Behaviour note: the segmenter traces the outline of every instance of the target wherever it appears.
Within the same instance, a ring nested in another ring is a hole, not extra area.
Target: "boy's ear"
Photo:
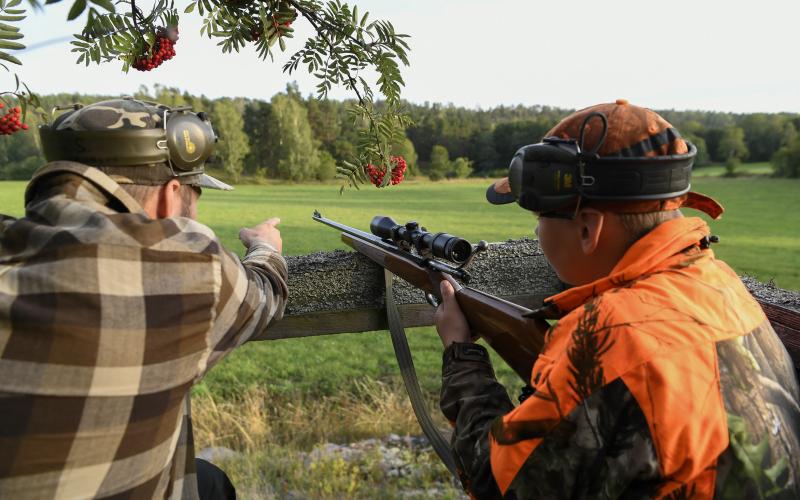
[[[591,255],[597,250],[605,219],[603,212],[590,207],[587,207],[580,210],[576,219],[580,233],[580,243],[582,252],[586,255]]]

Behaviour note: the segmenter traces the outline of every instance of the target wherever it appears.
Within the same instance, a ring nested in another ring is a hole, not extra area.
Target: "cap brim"
[[[686,199],[681,206],[695,209],[705,213],[715,220],[720,218],[724,211],[724,207],[716,200],[706,195],[691,191],[687,193]]]
[[[508,181],[508,178],[503,178],[490,185],[486,192],[486,199],[492,204],[499,205],[513,203],[517,200],[516,199],[510,189]]]
[[[202,174],[200,177],[199,186],[205,188],[230,191],[234,190],[233,187],[207,174]]]

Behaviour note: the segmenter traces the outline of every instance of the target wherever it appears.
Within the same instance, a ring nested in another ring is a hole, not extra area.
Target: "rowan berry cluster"
[[[391,178],[390,185],[396,185],[403,181],[405,172],[407,168],[407,164],[405,160],[402,156],[394,156],[390,158],[393,165],[391,172]],[[375,186],[380,187],[382,184],[386,171],[385,167],[379,168],[371,164],[367,164],[366,171],[371,181]]]
[[[176,53],[174,47],[178,38],[178,27],[166,29],[160,28],[156,35],[154,46],[152,52],[147,45],[145,48],[145,55],[137,59],[132,63],[132,67],[140,71],[149,71],[159,66],[164,62],[174,57]]]
[[[0,135],[10,135],[20,130],[28,130],[28,125],[20,122],[21,111],[20,107],[12,107],[5,114],[0,117]],[[2,103],[0,103],[0,110],[6,106]]]
[[[250,29],[250,35],[249,40],[253,42],[257,42],[261,38],[263,34],[263,28],[259,26],[259,27]],[[283,23],[277,23],[275,20],[274,25],[276,29],[280,26],[290,27],[293,21],[287,21]],[[278,31],[279,37],[280,35],[280,31]]]

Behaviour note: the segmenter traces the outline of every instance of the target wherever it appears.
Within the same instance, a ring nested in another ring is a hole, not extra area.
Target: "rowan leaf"
[[[73,20],[80,16],[86,8],[86,0],[75,0],[75,1],[68,14],[67,19],[69,21]]]

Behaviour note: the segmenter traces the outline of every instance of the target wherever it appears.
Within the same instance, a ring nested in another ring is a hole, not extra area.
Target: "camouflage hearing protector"
[[[203,165],[213,152],[217,138],[206,113],[192,113],[189,106],[170,108],[160,104],[127,98],[99,102],[86,106],[79,104],[54,108],[71,110],[55,118],[50,125],[40,126],[40,135],[45,156],[48,161],[66,160],[101,166],[125,166],[167,164],[175,177],[203,174]]]

